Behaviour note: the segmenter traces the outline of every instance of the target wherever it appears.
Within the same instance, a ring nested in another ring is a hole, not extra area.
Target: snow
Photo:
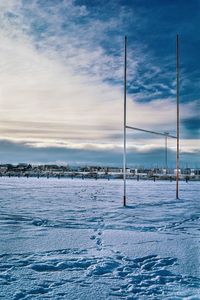
[[[200,298],[200,217],[199,200],[200,182],[180,182],[180,200],[175,200],[175,182],[159,181],[128,181],[127,188],[128,207],[122,207],[122,198],[123,184],[122,180],[99,180],[27,178],[0,178],[0,299],[56,299],[79,300],[149,299],[195,300]]]

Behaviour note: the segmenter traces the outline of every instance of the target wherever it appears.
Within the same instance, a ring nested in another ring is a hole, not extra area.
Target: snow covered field
[[[200,205],[199,198],[200,186],[199,182],[180,183],[180,200],[175,200],[175,182],[128,181],[128,204],[127,208],[122,208],[122,198],[123,184],[122,180],[90,180],[19,178],[0,178],[0,299],[65,299],[70,300],[159,299],[200,299]]]

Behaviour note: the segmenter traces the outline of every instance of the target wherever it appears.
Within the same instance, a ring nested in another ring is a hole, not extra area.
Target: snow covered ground
[[[200,207],[199,196],[200,186],[199,182],[180,183],[180,200],[175,200],[175,182],[128,181],[128,204],[127,208],[122,208],[122,198],[123,184],[122,180],[90,180],[19,178],[0,178],[0,299],[65,299],[69,300],[160,299],[200,299]]]

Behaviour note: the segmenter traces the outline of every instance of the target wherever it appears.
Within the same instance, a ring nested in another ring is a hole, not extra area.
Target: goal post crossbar
[[[166,132],[162,133],[154,131],[152,131],[148,130],[135,127],[126,125],[127,130],[128,129],[137,130],[135,131],[140,131],[152,134],[163,136],[172,138],[177,139],[177,137],[169,134],[170,133],[164,133]]]

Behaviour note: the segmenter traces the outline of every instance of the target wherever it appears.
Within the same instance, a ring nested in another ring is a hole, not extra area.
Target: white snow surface
[[[123,184],[122,180],[95,180],[28,178],[0,178],[0,299],[56,299],[79,300],[152,299],[193,300],[200,299],[200,209],[199,196],[200,186],[199,182],[180,183],[180,200],[175,200],[175,182],[159,181],[127,181],[127,207],[122,207],[122,198]]]

